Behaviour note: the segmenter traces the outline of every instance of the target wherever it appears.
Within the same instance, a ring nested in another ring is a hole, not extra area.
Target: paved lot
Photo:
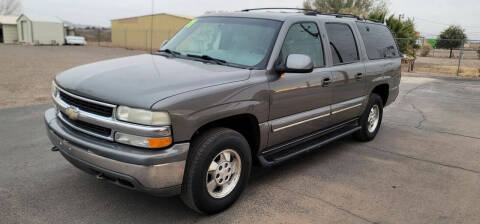
[[[401,86],[401,94],[395,104],[386,110],[382,128],[377,138],[372,142],[360,144],[349,138],[331,144],[326,147],[273,168],[255,168],[248,188],[243,196],[232,208],[221,214],[206,217],[200,216],[186,208],[178,198],[157,198],[101,182],[71,166],[57,153],[49,152],[50,145],[44,133],[42,114],[48,105],[33,106],[0,110],[0,223],[213,223],[410,223],[480,223],[480,81],[450,80],[414,77],[404,77]]]

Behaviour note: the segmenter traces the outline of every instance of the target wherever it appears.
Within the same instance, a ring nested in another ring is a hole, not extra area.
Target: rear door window
[[[354,35],[349,25],[340,23],[327,23],[326,26],[331,51],[334,65],[349,63],[359,61],[358,51]]]
[[[359,30],[365,45],[367,52],[368,58],[371,60],[399,57],[397,46],[391,32],[386,26],[378,24],[360,23],[356,23]]]

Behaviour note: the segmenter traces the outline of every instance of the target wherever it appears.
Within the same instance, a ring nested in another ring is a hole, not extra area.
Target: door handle
[[[330,78],[324,78],[322,82],[322,87],[328,87],[331,83],[331,82]]]
[[[358,74],[357,73],[355,77],[357,80],[361,80],[363,76],[363,73],[359,73]]]

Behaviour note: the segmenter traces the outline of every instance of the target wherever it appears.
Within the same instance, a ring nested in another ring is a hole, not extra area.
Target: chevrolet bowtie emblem
[[[69,107],[65,109],[65,112],[68,117],[72,120],[77,120],[79,116],[79,113],[77,108],[71,107]]]

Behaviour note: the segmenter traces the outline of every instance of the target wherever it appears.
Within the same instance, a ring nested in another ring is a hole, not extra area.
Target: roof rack
[[[359,16],[354,14],[336,13],[325,13],[321,11],[317,10],[301,8],[288,8],[275,7],[271,8],[258,8],[244,9],[240,11],[245,12],[263,10],[293,10],[304,11],[304,14],[314,16],[318,15],[333,16],[337,18],[351,18],[363,21],[369,21],[378,23],[382,23],[383,22],[377,20],[371,19],[366,19],[362,18]]]
[[[374,19],[364,19],[365,21],[369,21],[377,23],[384,23],[382,21]]]
[[[353,18],[359,20],[363,20],[362,18],[354,14],[350,14],[336,13],[323,13],[319,15],[325,15],[334,16],[338,18],[345,18],[343,17],[349,18]]]
[[[243,12],[255,11],[264,10],[294,10],[310,12],[321,13],[320,11],[311,9],[299,8],[289,8],[277,7],[274,7],[270,8],[253,8],[240,10]]]

